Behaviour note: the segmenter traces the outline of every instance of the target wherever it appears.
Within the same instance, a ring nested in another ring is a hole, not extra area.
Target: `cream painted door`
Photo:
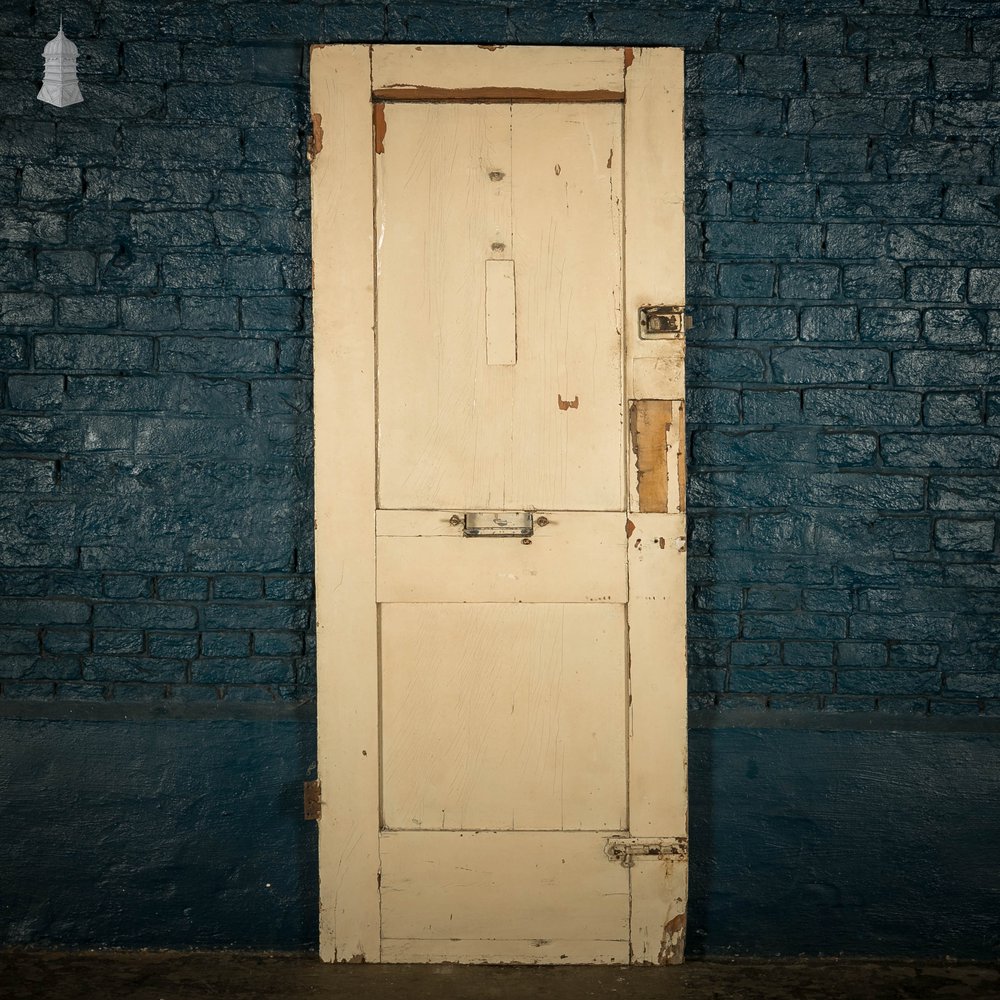
[[[319,732],[321,951],[327,960],[511,962],[673,962],[682,957],[687,872],[684,679],[683,324],[665,307],[683,304],[682,59],[678,50],[330,46],[314,50],[312,64]]]

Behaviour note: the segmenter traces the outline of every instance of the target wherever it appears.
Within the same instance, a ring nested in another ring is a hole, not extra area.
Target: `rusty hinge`
[[[657,305],[646,305],[639,308],[639,335],[641,339],[679,339],[692,325],[692,320],[683,306]]]
[[[319,821],[321,814],[321,784],[318,779],[303,782],[303,814],[305,820]]]
[[[605,853],[609,860],[616,861],[626,868],[634,867],[635,856],[656,856],[686,859],[688,852],[688,841],[686,837],[664,837],[658,838],[618,836],[608,838],[606,842]]]

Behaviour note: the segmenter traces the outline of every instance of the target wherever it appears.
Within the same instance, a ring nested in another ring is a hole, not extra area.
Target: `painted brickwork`
[[[303,700],[313,693],[309,197],[306,161],[307,43],[355,39],[680,45],[687,49],[690,348],[691,683],[694,706],[982,714],[1000,706],[996,510],[1000,497],[1000,199],[996,114],[1000,5],[969,0],[741,0],[679,3],[148,3],[39,1],[0,9],[0,363],[3,373],[0,448],[0,685],[3,700]],[[58,111],[35,101],[43,46],[61,15],[78,46],[85,103]]]

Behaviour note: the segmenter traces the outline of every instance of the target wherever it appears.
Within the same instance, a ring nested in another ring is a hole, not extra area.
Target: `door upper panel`
[[[386,103],[376,159],[378,410],[378,499],[381,509],[480,509],[623,510],[624,500],[621,333],[622,242],[621,235],[621,108],[620,104],[442,103]]]

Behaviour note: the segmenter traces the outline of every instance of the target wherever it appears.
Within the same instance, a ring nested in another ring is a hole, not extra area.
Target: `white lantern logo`
[[[44,80],[36,99],[62,108],[83,101],[76,74],[76,67],[78,51],[77,46],[64,35],[61,18],[58,35],[47,43],[44,49]]]

